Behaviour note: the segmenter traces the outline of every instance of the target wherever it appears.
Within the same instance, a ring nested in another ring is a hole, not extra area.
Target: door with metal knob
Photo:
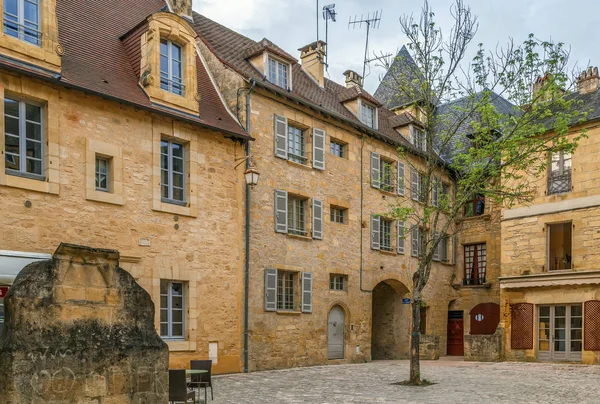
[[[345,326],[344,321],[344,311],[338,306],[334,306],[330,311],[328,317],[328,359],[344,359],[344,330]]]

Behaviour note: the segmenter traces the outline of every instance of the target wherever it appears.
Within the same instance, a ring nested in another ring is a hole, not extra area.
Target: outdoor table
[[[186,369],[186,375],[198,374],[207,373],[209,372],[206,370],[190,369]]]

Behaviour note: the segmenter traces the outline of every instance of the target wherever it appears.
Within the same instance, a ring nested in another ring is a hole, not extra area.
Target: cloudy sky
[[[520,44],[531,32],[539,38],[564,42],[571,47],[571,60],[583,66],[600,64],[600,41],[597,36],[598,15],[600,15],[600,0],[465,0],[479,20],[479,30],[471,48],[481,41],[488,48],[494,48],[512,38]],[[317,0],[193,0],[194,10],[255,40],[266,37],[293,55],[298,56],[298,48],[316,40],[316,14]],[[383,9],[383,16],[379,29],[371,31],[370,51],[395,53],[407,40],[399,31],[398,17],[405,14],[418,14],[423,4],[420,0],[319,0],[319,8],[332,3],[336,3],[337,22],[329,24],[329,78],[343,84],[343,72],[349,68],[362,73],[366,29],[353,30],[348,28],[349,19]],[[443,30],[448,31],[451,25],[449,10],[454,0],[429,0],[438,21]],[[364,85],[370,91],[374,91],[384,70],[373,65]],[[325,24],[320,16],[320,38],[324,39]]]

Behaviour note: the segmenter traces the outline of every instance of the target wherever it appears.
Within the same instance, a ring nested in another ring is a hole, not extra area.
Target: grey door
[[[581,361],[582,341],[582,305],[557,305],[555,306],[539,306],[538,315],[538,359],[543,360],[566,361]]]
[[[334,306],[329,313],[328,318],[328,359],[340,359],[344,358],[344,311],[338,306]]]

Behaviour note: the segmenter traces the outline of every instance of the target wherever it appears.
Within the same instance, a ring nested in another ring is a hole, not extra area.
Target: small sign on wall
[[[409,298],[403,298],[402,300],[402,304],[411,304],[411,299]]]
[[[0,298],[4,298],[5,296],[8,291],[9,287],[7,286],[0,286]]]

